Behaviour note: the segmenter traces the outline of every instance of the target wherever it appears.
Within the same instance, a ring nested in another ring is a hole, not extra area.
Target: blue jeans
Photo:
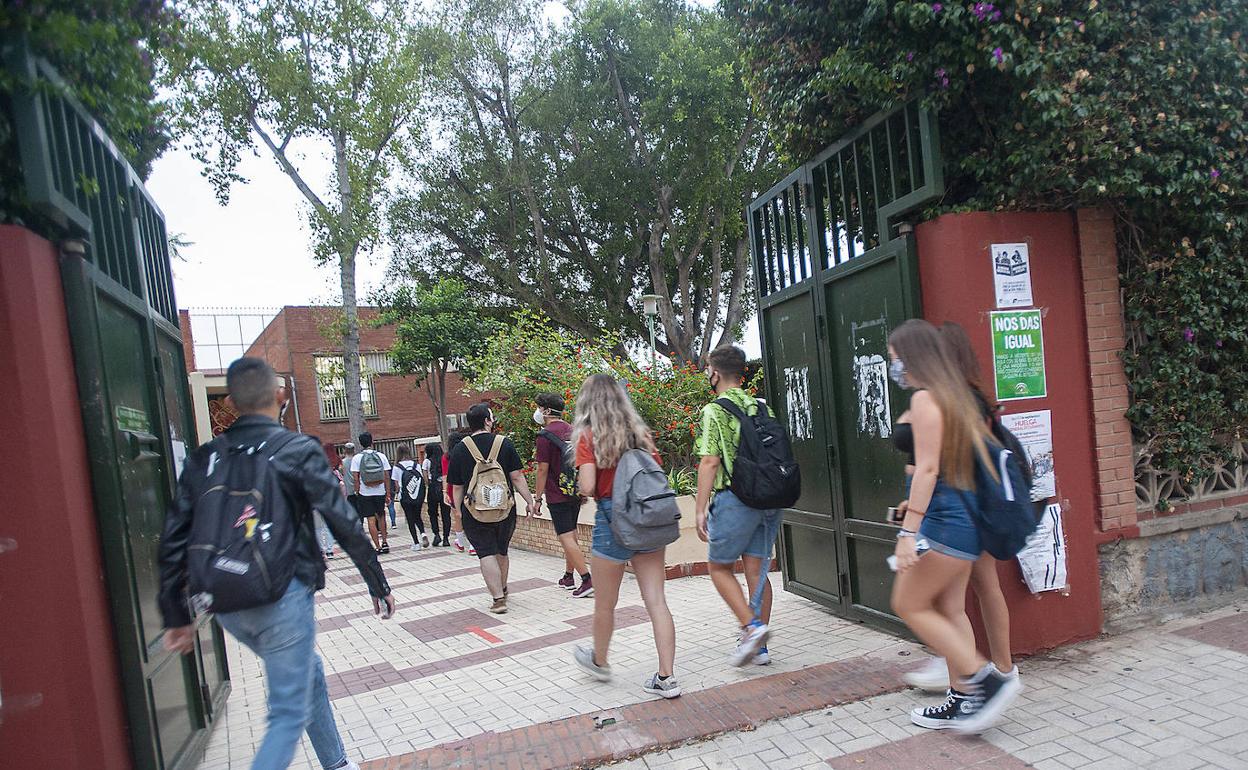
[[[982,549],[977,528],[968,507],[968,499],[974,492],[965,493],[947,485],[942,479],[938,479],[930,502],[919,529],[919,534],[927,540],[932,550],[961,560],[974,561],[978,559]]]
[[[391,528],[396,527],[396,515],[395,504],[392,498],[388,505],[388,511],[390,524]]]
[[[322,662],[315,650],[314,590],[298,580],[292,580],[285,594],[276,603],[216,616],[222,626],[263,660],[268,682],[268,727],[252,764],[252,770],[282,770],[290,765],[302,735],[306,731],[322,767],[331,770],[346,765],[346,755],[329,700]]]
[[[742,556],[748,556],[762,560],[761,578],[749,604],[756,613],[760,612],[773,546],[778,536],[782,520],[782,511],[773,509],[768,510],[751,508],[741,501],[732,491],[724,489],[715,493],[708,515],[708,562],[732,565]]]

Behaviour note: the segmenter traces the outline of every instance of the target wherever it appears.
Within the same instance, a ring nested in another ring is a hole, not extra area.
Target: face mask
[[[906,377],[906,371],[903,360],[895,359],[891,361],[888,372],[890,379],[900,387],[904,389],[909,389],[910,387]]]
[[[720,380],[718,373],[712,371],[711,374],[709,374],[707,379],[709,388],[714,391],[717,387]]]
[[[533,414],[533,418],[535,422],[539,425],[544,425],[545,421],[545,415],[539,407]]]

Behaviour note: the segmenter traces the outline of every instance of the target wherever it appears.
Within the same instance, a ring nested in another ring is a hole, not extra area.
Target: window
[[[323,421],[344,420],[348,419],[343,356],[317,355],[314,359],[321,418]],[[361,355],[361,392],[362,410],[365,417],[374,417],[378,415],[374,392],[373,380],[376,372],[369,367],[365,355]],[[389,357],[385,355],[385,363],[389,363]]]
[[[463,429],[467,427],[466,413],[459,413],[457,414],[448,414],[445,416],[446,426],[448,431],[454,431]]]

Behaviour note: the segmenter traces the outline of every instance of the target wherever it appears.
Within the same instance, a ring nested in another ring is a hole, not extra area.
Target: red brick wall
[[[193,340],[189,312],[186,310],[179,310],[179,324],[183,347],[185,365],[187,373],[197,371],[195,362]]]
[[[1087,347],[1091,378],[1096,469],[1098,482],[1099,528],[1101,532],[1131,528],[1137,524],[1132,435],[1125,413],[1129,403],[1127,381],[1121,357],[1126,341],[1119,283],[1119,271],[1114,222],[1111,212],[1101,209],[1087,209],[1078,211],[1076,223],[1081,262],[1084,310],[1087,322]]]

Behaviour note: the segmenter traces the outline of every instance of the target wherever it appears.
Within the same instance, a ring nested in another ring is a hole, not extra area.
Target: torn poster
[[[1025,582],[1032,594],[1065,589],[1067,582],[1066,543],[1062,524],[1063,516],[1060,504],[1049,504],[1037,527],[1017,556]]]

